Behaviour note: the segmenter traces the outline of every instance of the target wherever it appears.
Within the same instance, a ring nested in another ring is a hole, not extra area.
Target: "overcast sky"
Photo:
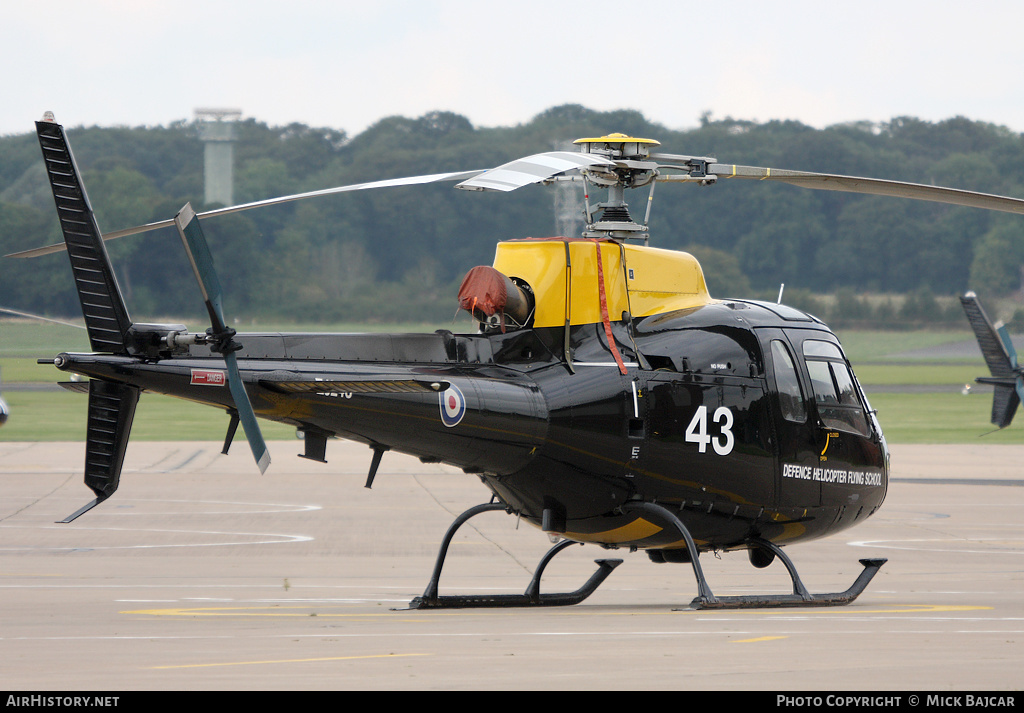
[[[862,0],[858,2],[715,1],[415,0],[314,1],[122,0],[49,0],[45,3],[5,3],[0,13],[0,61],[3,69],[0,134],[27,133],[47,109],[66,125],[158,125],[191,118],[196,107],[230,107],[269,124],[301,123],[344,129],[352,136],[389,114],[415,117],[436,109],[463,113],[475,126],[514,126],[557,104],[577,103],[596,110],[631,108],[672,129],[696,126],[703,112],[749,120],[794,119],[816,127],[857,120],[883,121],[903,114],[933,121],[960,115],[1024,131],[1024,40],[1024,4],[1018,0]]]

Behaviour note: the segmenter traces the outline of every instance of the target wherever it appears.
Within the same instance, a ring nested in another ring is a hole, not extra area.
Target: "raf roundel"
[[[460,389],[453,384],[447,390],[440,394],[440,413],[443,424],[447,427],[453,427],[460,423],[465,414],[466,408],[465,399]]]

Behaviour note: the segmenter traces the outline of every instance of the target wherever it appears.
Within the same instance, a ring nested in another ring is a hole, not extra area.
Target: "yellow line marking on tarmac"
[[[787,636],[766,636],[757,638],[738,640],[733,641],[730,643],[751,643],[769,641],[790,638]]]
[[[350,660],[428,656],[433,654],[419,653],[411,653],[409,654],[387,654],[356,656],[327,657],[300,659],[266,660],[196,664],[156,666],[151,669],[176,669],[233,666],[272,664],[316,662]]]
[[[297,607],[279,607],[260,606],[256,607],[207,607],[185,608],[177,607],[123,611],[122,614],[138,614],[158,616],[229,616],[292,617],[350,617],[383,616],[383,613],[379,614],[328,613],[305,606]]]

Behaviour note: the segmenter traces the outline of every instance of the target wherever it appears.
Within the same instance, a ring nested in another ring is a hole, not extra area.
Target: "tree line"
[[[1024,197],[1024,139],[1001,126],[957,118],[934,123],[903,116],[884,123],[851,123],[816,129],[792,121],[750,122],[704,114],[698,127],[678,131],[649,121],[637,111],[596,112],[574,104],[549,109],[527,123],[506,127],[474,127],[464,116],[436,111],[418,118],[387,117],[354,137],[340,129],[302,125],[270,126],[253,118],[237,123],[234,195],[237,203],[385,178],[486,168],[526,155],[569,147],[575,138],[618,132],[656,139],[664,152],[715,157],[721,162],[894,179]],[[566,222],[564,192],[536,185],[508,194],[462,192],[445,183],[343,194],[230,215],[204,223],[225,292],[228,312],[241,318],[274,318],[309,321],[438,320],[452,316],[459,279],[474,265],[490,263],[497,240],[558,235],[582,227],[581,215]],[[650,221],[652,246],[690,250],[701,260],[713,297],[767,295],[784,283],[797,294],[908,294],[881,313],[899,319],[902,305],[924,295],[949,296],[968,289],[995,296],[1020,291],[1024,249],[1024,217],[918,201],[811,190],[759,182],[722,180],[715,186],[663,185],[657,189]],[[69,136],[102,231],[170,218],[186,201],[202,211],[203,181],[203,148],[196,123],[181,121],[165,127],[70,127]],[[202,304],[174,229],[107,243],[130,308],[136,318],[202,314]],[[5,254],[61,240],[35,133],[0,137],[0,251]],[[0,306],[53,315],[80,314],[65,256],[55,255],[28,261],[0,259]],[[636,219],[645,214],[647,190],[626,194]]]

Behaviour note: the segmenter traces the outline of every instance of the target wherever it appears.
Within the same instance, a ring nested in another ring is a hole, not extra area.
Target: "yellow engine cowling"
[[[506,241],[498,243],[493,267],[504,275],[524,281],[532,288],[536,306],[533,324],[535,328],[565,326],[567,316],[571,326],[602,322],[598,258],[600,253],[608,315],[612,321],[622,320],[624,312],[639,317],[705,305],[711,301],[699,263],[692,255],[682,252],[587,239],[551,238]]]

